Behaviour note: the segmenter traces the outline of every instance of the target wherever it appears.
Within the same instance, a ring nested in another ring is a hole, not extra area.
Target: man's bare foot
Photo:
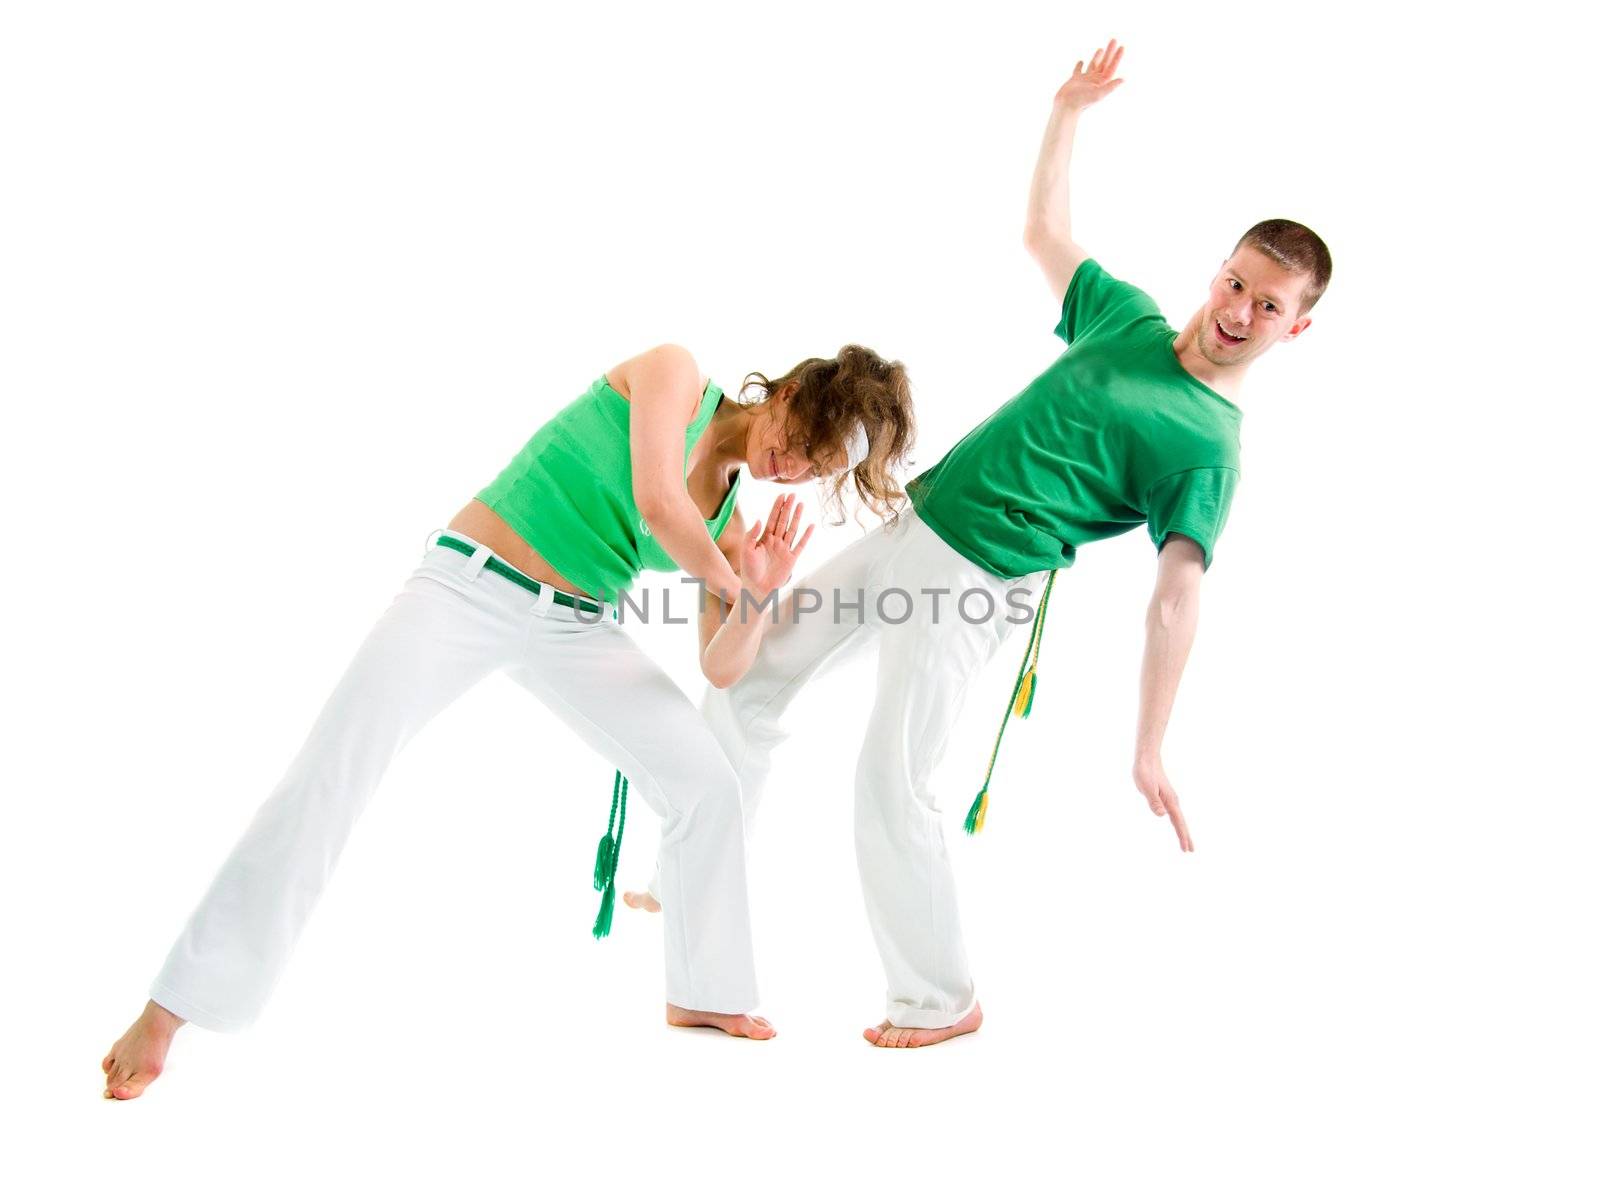
[[[162,1071],[167,1051],[176,1032],[186,1021],[150,999],[143,1012],[102,1061],[102,1068],[107,1076],[104,1097],[121,1100],[137,1098]]]
[[[650,913],[658,913],[662,909],[659,902],[650,891],[625,891],[622,896],[626,905],[634,909],[641,909]]]
[[[893,1026],[886,1020],[875,1027],[864,1030],[863,1035],[867,1041],[880,1047],[893,1048],[911,1048],[934,1044],[975,1031],[982,1025],[981,1007],[975,1005],[971,1013],[954,1025],[936,1029],[899,1027]]]
[[[771,1039],[777,1032],[768,1021],[761,1017],[741,1014],[728,1014],[689,1010],[667,1003],[667,1021],[669,1025],[683,1027],[715,1027],[730,1035],[759,1040]]]

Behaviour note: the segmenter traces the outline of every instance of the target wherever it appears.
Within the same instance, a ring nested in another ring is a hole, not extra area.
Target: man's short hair
[[[1331,278],[1332,268],[1331,256],[1323,240],[1306,226],[1291,220],[1278,218],[1261,221],[1249,229],[1239,240],[1235,249],[1248,245],[1264,254],[1286,270],[1310,275],[1310,281],[1302,291],[1299,314],[1309,312],[1325,290]]]

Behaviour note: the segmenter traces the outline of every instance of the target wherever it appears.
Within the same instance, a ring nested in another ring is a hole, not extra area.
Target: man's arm
[[[1159,553],[1156,585],[1146,616],[1146,641],[1142,667],[1138,728],[1133,776],[1138,789],[1143,793],[1154,815],[1169,817],[1184,852],[1194,849],[1176,794],[1162,766],[1160,749],[1182,672],[1192,646],[1197,626],[1200,589],[1204,565],[1204,551],[1196,541],[1175,533],[1168,538]]]
[[[1072,240],[1068,180],[1068,171],[1079,112],[1115,90],[1123,82],[1115,76],[1123,51],[1113,38],[1106,47],[1095,52],[1087,70],[1079,60],[1072,76],[1056,93],[1031,186],[1024,240],[1028,250],[1041,267],[1060,308],[1078,266],[1089,255]]]

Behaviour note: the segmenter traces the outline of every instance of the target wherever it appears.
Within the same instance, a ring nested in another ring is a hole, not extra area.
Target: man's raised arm
[[[1082,61],[1077,62],[1073,75],[1056,93],[1032,182],[1024,240],[1028,250],[1041,267],[1060,308],[1077,267],[1089,255],[1072,240],[1068,183],[1070,157],[1079,113],[1114,90],[1123,81],[1115,76],[1124,50],[1113,38],[1106,47],[1096,51],[1087,69]]]
[[[1146,641],[1142,667],[1138,728],[1133,776],[1137,787],[1144,794],[1154,815],[1169,817],[1184,851],[1193,851],[1193,845],[1174,790],[1162,767],[1161,746],[1182,672],[1193,642],[1197,626],[1200,590],[1206,557],[1200,545],[1184,535],[1172,534],[1160,550],[1156,584],[1146,616]]]

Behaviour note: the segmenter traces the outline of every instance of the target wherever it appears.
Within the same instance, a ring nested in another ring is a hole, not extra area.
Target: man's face
[[[1300,297],[1310,281],[1309,274],[1289,271],[1258,250],[1248,245],[1240,247],[1224,264],[1212,282],[1196,342],[1202,357],[1219,366],[1241,365],[1265,353],[1275,343],[1292,339],[1310,325],[1311,319],[1299,314]]]

